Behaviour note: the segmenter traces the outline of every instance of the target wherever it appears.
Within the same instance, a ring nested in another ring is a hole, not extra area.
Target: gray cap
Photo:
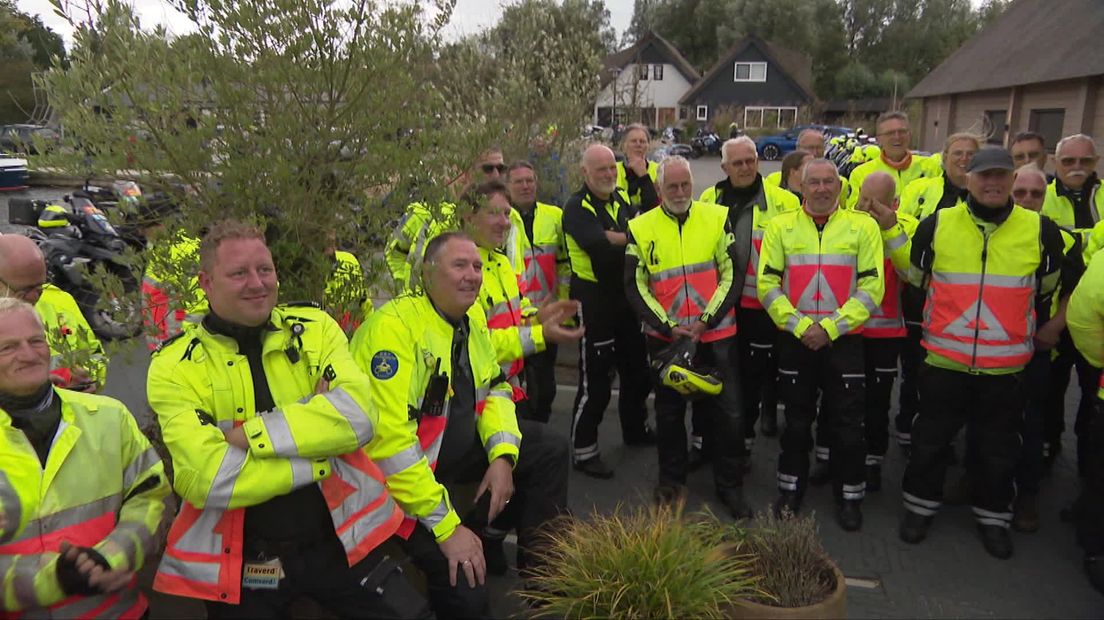
[[[1011,171],[1015,170],[1013,159],[1009,151],[1003,148],[994,147],[980,149],[971,159],[967,172],[971,173],[976,172],[983,172],[996,169]]]

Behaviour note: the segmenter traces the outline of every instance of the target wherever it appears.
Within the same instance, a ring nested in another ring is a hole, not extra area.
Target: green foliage
[[[35,107],[32,74],[50,67],[53,62],[64,65],[66,55],[61,37],[45,26],[39,17],[30,15],[19,10],[11,0],[0,0],[0,94],[0,124],[27,122]]]
[[[762,604],[783,607],[796,607],[812,605],[826,599],[837,586],[834,566],[821,544],[814,515],[786,515],[781,519],[774,516],[773,510],[757,514],[754,529],[735,529],[733,538],[741,544],[741,548],[752,560],[749,571],[758,579],[757,585],[761,593],[750,595],[749,599]]]
[[[603,37],[597,24],[585,24],[597,34],[581,46],[580,23],[569,19],[581,1],[528,0],[510,8],[508,28],[445,46],[440,33],[452,14],[453,0],[437,0],[433,3],[308,0],[173,0],[174,7],[193,21],[196,33],[172,39],[163,28],[144,29],[129,4],[120,0],[93,1],[76,26],[70,69],[51,71],[42,79],[70,146],[46,157],[41,163],[79,176],[114,177],[120,169],[131,171],[146,191],[166,191],[185,213],[169,232],[194,236],[213,221],[232,216],[266,225],[280,276],[282,300],[319,299],[333,265],[325,250],[336,245],[358,255],[372,285],[383,274],[377,252],[407,203],[416,198],[432,205],[454,198],[477,154],[494,143],[515,155],[524,154],[533,127],[556,125],[569,137],[588,115],[589,91],[594,90]],[[563,33],[546,32],[546,25],[564,20]]]
[[[536,617],[589,618],[724,618],[728,602],[757,594],[756,581],[747,574],[751,560],[728,536],[728,530],[711,514],[683,517],[681,507],[675,509],[651,506],[637,509],[618,508],[612,515],[594,515],[587,521],[566,518],[548,529],[549,538],[544,560],[533,579],[534,589],[522,592],[524,598],[542,605],[536,613]]]
[[[669,40],[701,71],[709,69],[739,38],[753,34],[811,57],[815,88],[819,98],[846,97],[891,96],[892,78],[887,91],[883,73],[890,69],[906,75],[910,83],[916,83],[1008,5],[1008,0],[988,0],[975,10],[970,0],[637,0],[634,6],[634,17],[625,38],[634,41],[649,28]],[[865,66],[872,75],[861,74],[856,65]]]

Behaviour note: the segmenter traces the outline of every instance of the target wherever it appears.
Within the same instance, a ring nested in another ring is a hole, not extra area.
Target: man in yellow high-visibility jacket
[[[520,230],[512,231],[520,241],[525,267],[521,283],[522,295],[535,307],[557,300],[568,300],[571,271],[562,224],[562,210],[557,206],[537,201],[538,178],[531,163],[519,160],[510,166],[507,176],[510,202],[522,221]],[[551,414],[551,407],[556,395],[555,364],[559,346],[549,343],[545,351],[528,356],[525,363],[526,389],[530,402],[530,412],[535,420],[547,422]]]
[[[1059,225],[1072,230],[1081,236],[1084,246],[1091,240],[1091,232],[1104,215],[1104,189],[1095,171],[1099,158],[1094,140],[1089,135],[1077,134],[1062,139],[1056,146],[1055,157],[1056,178],[1049,184],[1041,213]],[[1051,363],[1050,384],[1046,406],[1046,417],[1055,422],[1050,425],[1047,440],[1047,462],[1052,463],[1060,451],[1065,415],[1066,394],[1070,381],[1071,370],[1075,369],[1081,394],[1076,412],[1075,433],[1078,437],[1077,458],[1079,471],[1086,467],[1089,450],[1083,435],[1087,436],[1087,422],[1091,417],[1098,376],[1094,369],[1073,345],[1068,332],[1064,332],[1057,348],[1058,354]]]
[[[912,450],[902,485],[905,513],[899,532],[901,540],[914,544],[925,540],[931,521],[941,506],[947,447],[966,423],[979,440],[966,464],[971,472],[971,503],[984,549],[999,560],[1011,557],[1014,548],[1008,531],[1012,520],[1015,465],[1021,451],[1020,431],[1025,413],[1024,369],[1033,357],[1036,309],[1047,304],[1062,275],[1064,241],[1055,222],[1012,204],[1013,157],[1005,149],[989,148],[980,150],[970,161],[967,203],[941,210],[921,223],[909,243],[911,281],[928,292],[924,308],[923,345],[928,352],[921,378],[921,409],[912,429]]]
[[[429,240],[422,266],[426,292],[400,296],[377,310],[355,334],[352,347],[357,363],[371,376],[366,386],[379,413],[379,429],[368,449],[386,476],[389,489],[408,517],[398,533],[403,547],[426,576],[430,600],[439,618],[483,617],[487,616],[486,559],[479,537],[492,522],[496,528],[518,527],[518,569],[524,576],[533,566],[535,548],[544,524],[567,508],[567,443],[548,432],[543,424],[517,419],[511,389],[500,366],[483,311],[476,301],[482,287],[483,267],[477,245],[463,233],[452,232]],[[475,508],[453,506],[452,495],[458,485],[479,483]],[[463,525],[459,513],[466,513]]]
[[[781,213],[801,208],[799,200],[793,193],[765,181],[759,171],[756,143],[746,135],[726,141],[722,146],[721,167],[727,177],[700,193],[699,201],[720,204],[729,208],[729,219],[738,246],[749,248],[739,256],[735,268],[744,272],[743,286],[737,312],[740,330],[737,336],[746,443],[749,451],[754,441],[756,422],[762,414],[761,430],[767,437],[778,433],[776,380],[777,370],[775,344],[778,336],[776,327],[758,299],[756,283],[762,239],[769,221]]]
[[[1087,270],[1069,302],[1067,318],[1069,330],[1078,349],[1099,373],[1098,386],[1093,416],[1088,424],[1088,436],[1092,450],[1089,454],[1081,495],[1075,506],[1075,521],[1079,542],[1084,552],[1084,565],[1091,583],[1099,592],[1104,593],[1104,448],[1104,356],[1104,253],[1098,252],[1092,259]]]
[[[33,241],[21,235],[0,235],[0,292],[33,304],[46,327],[51,353],[51,380],[60,387],[94,393],[102,387],[106,376],[107,360],[102,346],[73,296],[48,282],[44,256]]]
[[[0,609],[14,617],[143,617],[149,605],[135,584],[135,575],[161,547],[171,505],[169,484],[159,457],[125,406],[114,399],[55,388],[49,378],[50,353],[42,322],[30,305],[13,297],[0,299],[0,550]]]
[[[458,229],[460,224],[456,205],[451,202],[442,202],[436,205],[414,202],[407,206],[405,213],[393,231],[385,249],[385,259],[394,282],[396,293],[405,291],[419,284],[412,278],[420,273],[419,267],[427,241],[444,232]],[[481,152],[479,159],[473,167],[452,181],[450,185],[457,196],[468,184],[501,180],[507,169],[501,149],[494,147]],[[503,248],[515,269],[520,274],[524,268],[516,237],[511,236],[511,243],[507,243]],[[511,218],[515,226],[520,226],[520,218]]]
[[[430,613],[423,599],[407,589],[400,572],[381,555],[379,545],[398,530],[404,515],[386,491],[384,477],[363,448],[377,435],[378,416],[370,398],[368,379],[353,360],[340,326],[314,303],[277,305],[278,274],[262,233],[254,227],[230,220],[215,224],[200,243],[200,282],[210,307],[200,321],[186,323],[180,335],[165,342],[153,356],[147,379],[147,399],[157,415],[174,467],[174,488],[185,502],[174,522],[154,585],[158,591],[204,600],[210,618],[282,617],[296,598],[309,595],[341,616],[424,616]],[[374,587],[360,586],[365,576]]]
[[[848,177],[852,188],[860,188],[865,177],[873,171],[882,171],[891,175],[896,181],[896,194],[898,198],[909,183],[930,173],[925,163],[926,158],[910,152],[912,134],[908,117],[904,112],[893,111],[882,114],[877,120],[876,127],[879,152],[877,156],[854,169]],[[859,198],[859,191],[852,191],[846,206],[853,207]]]
[[[803,173],[804,208],[779,214],[769,222],[763,242],[757,284],[759,298],[781,333],[778,342],[779,392],[786,402],[786,426],[781,439],[782,450],[777,475],[780,496],[775,505],[776,513],[799,510],[807,484],[810,449],[813,443],[810,429],[817,412],[818,389],[832,405],[830,447],[839,525],[849,532],[862,527],[861,503],[865,495],[865,444],[862,426],[865,414],[865,368],[861,331],[870,314],[878,310],[883,296],[883,242],[878,224],[865,213],[842,208],[838,205],[839,179],[834,164],[821,158],[808,163]]]
[[[628,221],[637,214],[625,193],[617,187],[617,165],[612,150],[596,143],[585,150],[581,161],[585,184],[564,206],[563,226],[572,270],[570,295],[581,304],[581,319],[587,331],[580,346],[579,387],[575,400],[572,432],[574,467],[588,476],[610,479],[615,471],[602,460],[598,440],[598,428],[610,399],[615,368],[620,382],[618,409],[623,440],[626,445],[655,445],[655,434],[647,423],[646,401],[650,386],[645,345],[638,320],[632,313],[624,294],[623,277]]]
[[[712,419],[708,421],[713,451],[715,494],[735,519],[750,517],[751,512],[743,496],[743,467],[745,452],[735,341],[737,327],[734,309],[743,287],[732,285],[744,275],[735,271],[732,258],[734,241],[728,220],[728,209],[720,205],[693,201],[693,182],[689,163],[683,157],[669,157],[660,162],[657,178],[662,199],[660,206],[630,221],[624,284],[628,301],[643,324],[652,360],[679,338],[695,341],[695,362],[713,367],[722,381],[720,394],[695,402],[695,407],[708,407]],[[688,469],[685,419],[686,397],[668,385],[656,384],[657,445],[659,454],[659,481],[654,495],[659,502],[672,503],[686,496],[685,484]]]
[[[509,259],[501,249],[509,233],[513,232],[510,216],[516,213],[509,204],[506,186],[496,181],[490,181],[471,189],[461,197],[461,203],[468,214],[464,218],[464,229],[477,244],[483,265],[483,282],[477,302],[485,313],[499,362],[513,390],[515,404],[519,404],[519,414],[532,420],[527,396],[521,385],[526,358],[545,351],[548,345],[577,341],[582,335],[582,329],[565,329],[559,324],[562,317],[573,317],[577,311],[577,301],[552,301],[538,309],[523,295],[520,275],[514,271]]]

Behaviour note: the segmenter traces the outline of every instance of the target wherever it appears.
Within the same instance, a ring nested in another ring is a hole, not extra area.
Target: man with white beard
[[[716,495],[737,520],[751,515],[742,493],[742,473],[744,456],[742,414],[735,345],[736,321],[734,307],[742,290],[743,272],[734,269],[734,239],[728,219],[728,208],[717,204],[693,201],[693,181],[688,161],[678,156],[663,159],[656,174],[662,205],[630,220],[624,273],[626,298],[643,324],[651,359],[662,360],[670,346],[692,349],[688,359],[695,368],[710,366],[721,383],[718,393],[695,402],[695,406],[713,408],[711,436],[715,438],[714,470]],[[659,483],[654,494],[657,502],[670,503],[685,498],[688,454],[685,421],[686,399],[702,395],[682,385],[669,385],[662,375],[655,387],[656,428],[659,462]]]

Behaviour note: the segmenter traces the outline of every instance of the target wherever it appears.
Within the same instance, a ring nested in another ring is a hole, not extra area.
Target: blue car
[[[818,129],[825,134],[826,140],[838,135],[845,135],[853,131],[848,128],[839,126],[815,125],[799,125],[782,133],[775,135],[761,137],[756,140],[758,153],[761,159],[768,160],[778,160],[796,149],[797,136],[804,130],[810,128]]]

